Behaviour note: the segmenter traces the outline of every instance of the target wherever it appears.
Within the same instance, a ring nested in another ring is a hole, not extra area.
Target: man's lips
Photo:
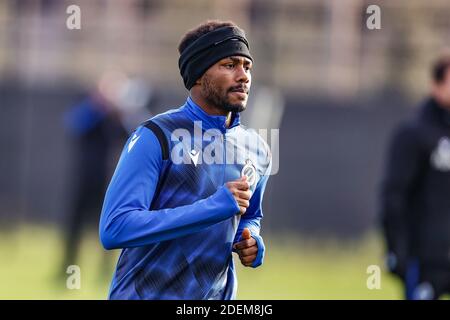
[[[247,97],[247,93],[246,93],[243,91],[231,91],[232,94],[234,94],[240,98],[238,99],[246,99]]]
[[[236,87],[238,88],[233,88],[229,91],[231,92],[235,92],[239,93],[248,94],[248,89],[247,89],[244,87]]]

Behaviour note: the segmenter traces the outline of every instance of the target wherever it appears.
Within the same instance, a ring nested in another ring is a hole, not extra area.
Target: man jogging
[[[184,84],[191,94],[180,108],[155,116],[136,129],[127,142],[105,196],[99,229],[101,242],[106,249],[122,249],[109,293],[109,299],[232,299],[236,297],[237,284],[232,252],[238,253],[242,265],[256,267],[262,264],[264,255],[264,242],[259,234],[263,195],[271,168],[271,155],[268,146],[256,132],[241,126],[239,113],[245,110],[251,82],[251,70],[253,61],[244,32],[232,22],[209,21],[186,33],[179,45],[179,67]]]

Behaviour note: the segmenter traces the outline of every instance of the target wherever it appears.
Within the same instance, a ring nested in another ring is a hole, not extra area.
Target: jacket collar
[[[202,121],[202,126],[205,130],[212,129],[218,129],[222,132],[225,132],[230,129],[239,125],[240,125],[240,117],[239,113],[233,113],[232,118],[232,122],[228,128],[226,126],[226,116],[214,115],[210,115],[205,112],[201,107],[194,102],[190,96],[189,96],[183,106],[192,120],[197,121]]]
[[[446,126],[450,126],[450,111],[444,107],[439,104],[433,97],[429,97],[426,101],[421,113],[422,117],[429,120],[434,121],[440,122],[446,125]]]

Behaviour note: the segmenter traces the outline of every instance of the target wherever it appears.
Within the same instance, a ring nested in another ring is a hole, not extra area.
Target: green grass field
[[[398,299],[402,297],[400,283],[387,273],[381,272],[381,289],[368,290],[366,282],[369,275],[366,271],[369,265],[378,265],[382,268],[382,244],[380,238],[372,234],[351,243],[345,243],[334,240],[324,241],[308,241],[293,237],[285,237],[265,236],[267,251],[264,265],[258,269],[245,268],[238,264],[238,299]],[[94,233],[85,237],[79,264],[81,271],[81,290],[69,290],[66,286],[66,278],[70,275],[64,275],[64,270],[60,270],[63,244],[61,234],[51,227],[23,226],[14,230],[4,231],[0,234],[0,299],[106,299],[110,280],[119,251],[107,252],[102,249]]]

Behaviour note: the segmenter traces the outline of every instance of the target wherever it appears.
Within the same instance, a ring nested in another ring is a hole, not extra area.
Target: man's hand
[[[406,264],[407,259],[404,257],[399,256],[392,252],[389,252],[385,260],[385,263],[389,271],[393,274],[398,276],[402,279],[406,279],[405,278],[407,266],[407,262]]]
[[[236,180],[232,181],[226,183],[226,186],[232,194],[236,201],[240,209],[240,214],[243,215],[246,211],[246,210],[249,206],[249,202],[251,195],[251,190],[249,189],[249,185],[247,181],[247,178],[248,177],[244,176]]]
[[[239,255],[240,260],[243,265],[248,267],[252,265],[257,256],[258,249],[256,240],[253,237],[252,239],[250,231],[248,228],[244,228],[243,233],[242,231],[241,241],[235,244],[233,247]]]

